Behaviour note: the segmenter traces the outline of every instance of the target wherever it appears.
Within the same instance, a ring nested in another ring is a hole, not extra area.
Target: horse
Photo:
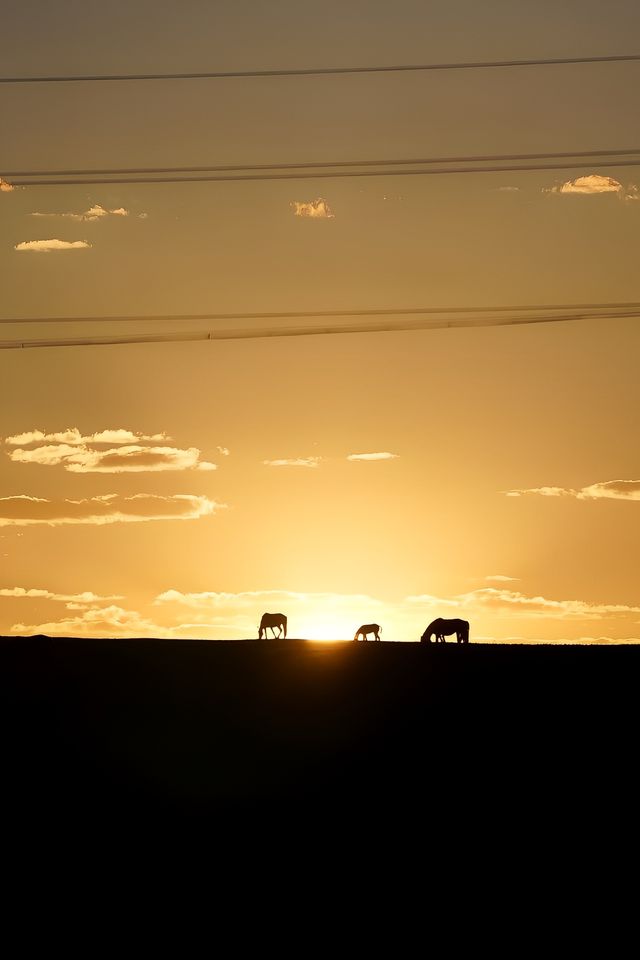
[[[430,642],[433,634],[436,638],[436,642],[440,642],[445,643],[445,637],[456,633],[457,643],[469,643],[469,622],[459,619],[449,619],[437,618],[426,629],[421,638],[421,643]]]
[[[354,636],[354,641],[357,641],[360,635],[365,642],[368,634],[374,634],[375,640],[380,642],[380,633],[381,629],[380,625],[374,623],[372,624],[367,624],[363,625],[359,628]]]
[[[270,628],[275,638],[276,627],[278,630],[278,636],[279,638],[284,630],[284,639],[287,635],[287,617],[280,613],[270,614],[272,613],[264,613],[261,619],[259,627],[259,639],[266,638],[266,631]]]

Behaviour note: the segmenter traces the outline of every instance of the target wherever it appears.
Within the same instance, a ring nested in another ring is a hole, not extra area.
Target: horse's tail
[[[284,638],[288,637],[287,636],[287,617],[283,615],[282,622],[283,622],[284,632]]]

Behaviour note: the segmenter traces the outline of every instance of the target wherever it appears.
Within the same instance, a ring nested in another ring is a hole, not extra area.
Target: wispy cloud
[[[78,500],[62,499],[52,500],[23,495],[0,498],[0,527],[9,526],[47,525],[52,526],[84,524],[101,525],[123,522],[140,522],[160,520],[192,520],[211,515],[226,506],[203,496],[181,494],[169,496],[162,496],[151,494],[138,494],[127,497],[114,494]]]
[[[518,489],[505,491],[506,496],[517,497],[534,494],[546,497],[568,497],[583,500],[614,499],[640,501],[640,480],[612,480],[597,483],[578,489],[566,488],[554,486],[544,486],[536,488]]]
[[[14,246],[14,250],[21,252],[45,252],[87,249],[92,245],[85,241],[65,241],[57,239],[49,239],[47,240],[37,240],[22,242]]]
[[[327,201],[323,198],[319,198],[311,201],[294,201],[291,205],[294,210],[294,215],[299,217],[331,219],[334,215]]]
[[[171,439],[164,433],[149,435],[124,429],[108,429],[87,435],[82,435],[78,428],[67,428],[66,430],[50,433],[45,433],[39,430],[28,431],[5,438],[4,444],[24,446],[34,443],[48,442],[75,445],[94,443],[124,444],[145,441],[163,441]]]
[[[217,446],[216,448],[221,455],[226,457],[230,455],[230,451],[227,447],[221,446]]]
[[[274,467],[284,467],[288,466],[317,468],[321,458],[316,456],[317,457],[297,458],[287,459],[265,460],[262,461],[263,465]]]
[[[6,181],[0,176],[0,192],[12,192],[16,189],[12,184]]]
[[[547,618],[583,620],[615,619],[640,612],[640,607],[626,604],[596,604],[580,600],[556,600],[538,596],[529,596],[513,590],[486,587],[445,599],[426,595],[411,596],[406,598],[408,603],[428,606],[436,609],[442,607],[456,607],[461,615],[465,612],[479,614],[485,612],[504,617]]]
[[[16,599],[29,599],[48,600],[65,603],[69,608],[78,609],[97,603],[124,599],[122,595],[101,596],[89,591],[73,594],[63,594],[50,591],[45,589],[35,588],[13,587],[13,588],[0,588],[0,597]]]
[[[506,193],[520,192],[520,187],[516,186],[510,186],[500,186],[496,188],[498,192],[508,192]]]
[[[376,461],[397,459],[399,455],[384,451],[382,452],[351,454],[347,456],[347,460],[352,461]]]
[[[496,582],[514,582],[520,579],[514,577],[502,575],[489,575],[485,577],[485,581]]]
[[[58,444],[40,446],[30,449],[18,448],[8,453],[9,458],[14,462],[54,466],[62,464],[66,470],[76,473],[118,473],[199,470],[209,471],[217,469],[215,464],[205,461],[200,461],[200,450],[196,447],[184,449],[169,447],[147,447],[139,445],[128,445],[102,450],[91,449],[87,447]]]
[[[48,213],[36,212],[31,213],[30,216],[40,218],[57,218],[70,219],[76,222],[94,222],[110,216],[114,216],[125,217],[129,216],[129,211],[122,207],[113,209],[108,209],[99,204],[92,206],[87,210],[82,213],[62,212],[52,212]]]

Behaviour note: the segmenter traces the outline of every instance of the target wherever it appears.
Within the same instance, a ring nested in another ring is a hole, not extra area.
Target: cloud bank
[[[12,192],[16,189],[13,185],[6,181],[0,176],[0,192]]]
[[[505,495],[511,497],[519,497],[534,494],[546,497],[567,497],[582,500],[588,500],[611,499],[640,501],[640,480],[612,480],[598,483],[578,489],[566,488],[554,486],[546,486],[535,488],[517,489],[505,491]]]
[[[38,430],[29,431],[5,438],[5,445],[18,448],[6,452],[10,460],[19,463],[32,463],[48,466],[63,465],[66,470],[76,473],[110,473],[176,471],[188,470],[211,471],[218,469],[215,463],[200,460],[200,450],[194,446],[186,449],[170,446],[147,446],[142,444],[168,439],[164,433],[149,435],[122,429],[108,429],[85,436],[75,427],[48,434]],[[108,449],[101,449],[102,445],[112,444]]]
[[[485,587],[448,599],[444,599],[426,595],[411,596],[406,598],[408,603],[436,607],[457,607],[460,614],[474,612],[479,615],[485,612],[504,617],[545,618],[579,620],[615,619],[640,612],[640,607],[626,604],[595,604],[580,600],[554,600],[539,596],[528,596],[520,592],[490,587]]]
[[[54,466],[62,464],[67,471],[77,473],[122,473],[196,470],[209,471],[217,469],[215,464],[199,460],[200,452],[199,448],[147,447],[136,445],[122,446],[100,451],[86,447],[59,444],[39,446],[32,449],[18,448],[9,452],[8,456],[13,462],[38,464],[48,466]]]
[[[63,499],[53,500],[22,495],[0,498],[0,527],[40,525],[58,526],[72,524],[102,525],[123,522],[141,522],[159,520],[192,520],[211,515],[226,506],[203,496],[182,494],[169,496],[162,496],[151,494],[138,494],[127,497],[113,494],[78,500]]]

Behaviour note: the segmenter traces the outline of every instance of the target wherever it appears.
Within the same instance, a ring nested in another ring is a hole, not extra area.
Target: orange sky
[[[470,619],[473,639],[612,640],[640,638],[637,563],[640,474],[635,442],[640,396],[637,372],[638,320],[624,319],[539,327],[354,335],[283,340],[0,351],[4,403],[0,420],[0,632],[119,636],[253,637],[264,609],[288,613],[290,636],[351,638],[360,622],[378,621],[387,640],[415,640],[434,616]],[[587,167],[574,171],[277,183],[38,187],[0,191],[0,276],[2,317],[348,309],[640,300],[637,266],[640,230],[639,169]],[[185,84],[1,86],[0,170],[213,163],[632,148],[638,64],[498,72]],[[637,5],[619,0],[603,21],[596,3],[535,6],[515,14],[512,4],[454,3],[436,15],[417,3],[367,4],[325,3],[322,16],[291,3],[275,3],[267,20],[259,4],[184,5],[179,23],[167,4],[156,3],[151,33],[148,3],[127,4],[127,24],[89,2],[66,42],[45,4],[23,4],[0,39],[3,74],[230,69],[627,53]],[[101,335],[110,326],[3,326],[3,337]]]

